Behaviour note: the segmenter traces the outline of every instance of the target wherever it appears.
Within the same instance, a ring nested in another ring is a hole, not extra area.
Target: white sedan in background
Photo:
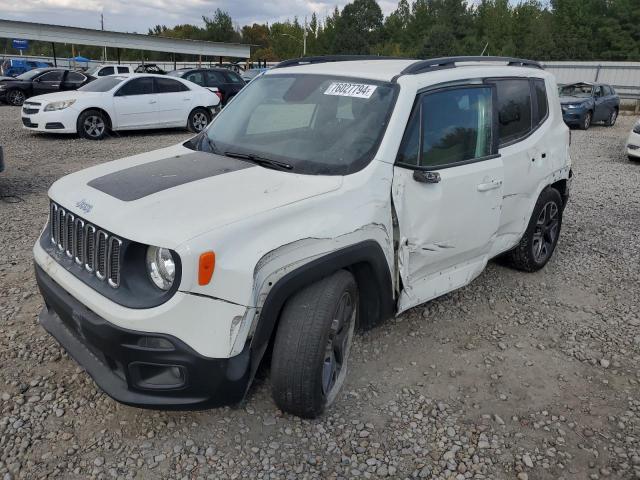
[[[640,120],[638,120],[630,133],[629,137],[627,141],[627,153],[630,161],[640,161]]]
[[[82,87],[76,91],[66,91],[32,97],[24,103],[21,113],[24,127],[34,131],[54,133],[76,133],[87,139],[101,140],[111,131],[185,127],[195,133],[202,131],[211,120],[220,103],[218,96],[213,92],[188,81],[176,78],[150,74],[126,74],[102,77]]]

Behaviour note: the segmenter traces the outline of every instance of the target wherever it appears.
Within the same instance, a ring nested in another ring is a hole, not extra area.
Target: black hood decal
[[[133,201],[164,190],[195,181],[247,168],[256,167],[255,164],[241,160],[203,152],[193,152],[139,165],[108,174],[91,180],[88,185],[122,201]]]

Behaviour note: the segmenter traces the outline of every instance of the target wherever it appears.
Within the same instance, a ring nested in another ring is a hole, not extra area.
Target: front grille
[[[30,115],[35,114],[39,112],[39,109],[38,109],[23,107],[23,113],[27,115]]]
[[[50,207],[50,240],[53,246],[61,253],[74,260],[78,265],[82,265],[86,271],[94,275],[101,281],[107,281],[112,288],[118,288],[120,284],[121,254],[122,240],[100,229],[67,211],[52,201]]]

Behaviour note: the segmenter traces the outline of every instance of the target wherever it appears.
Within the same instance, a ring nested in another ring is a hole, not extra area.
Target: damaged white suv
[[[554,78],[534,62],[510,58],[458,57],[419,61],[360,57],[316,57],[284,62],[247,86],[202,133],[183,144],[96,166],[64,177],[50,187],[50,219],[34,249],[37,279],[46,304],[39,321],[112,397],[126,404],[160,408],[188,408],[235,404],[243,400],[260,363],[269,358],[273,396],[280,409],[305,417],[317,417],[336,397],[345,379],[354,328],[366,327],[472,282],[491,258],[504,254],[515,268],[535,272],[548,262],[557,244],[570,185],[569,130],[564,124]]]

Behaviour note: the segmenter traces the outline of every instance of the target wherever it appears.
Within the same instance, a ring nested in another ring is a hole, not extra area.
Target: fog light
[[[137,345],[144,348],[163,350],[173,350],[174,348],[173,344],[169,341],[163,338],[157,337],[142,337],[137,341]]]
[[[186,383],[186,371],[184,367],[175,365],[161,365],[136,362],[129,365],[129,368],[133,383],[139,388],[144,389],[175,389],[183,387]]]

